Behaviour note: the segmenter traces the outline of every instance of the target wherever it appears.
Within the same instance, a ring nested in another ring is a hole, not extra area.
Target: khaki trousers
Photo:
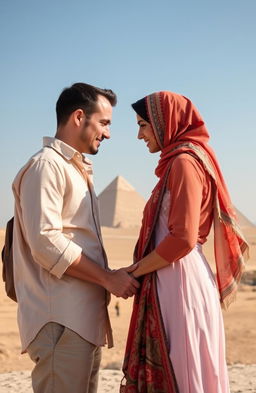
[[[27,349],[28,354],[35,364],[32,374],[32,384],[34,393],[96,393],[98,383],[99,369],[101,358],[101,348],[94,345],[83,339],[73,331],[64,326],[51,321],[43,327]]]

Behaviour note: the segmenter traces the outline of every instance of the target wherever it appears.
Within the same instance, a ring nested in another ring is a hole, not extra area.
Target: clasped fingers
[[[137,291],[140,285],[138,281],[131,276],[123,269],[120,269],[114,272],[111,272],[111,276],[109,277],[108,290],[116,296],[118,297],[122,297],[125,299],[134,295]]]

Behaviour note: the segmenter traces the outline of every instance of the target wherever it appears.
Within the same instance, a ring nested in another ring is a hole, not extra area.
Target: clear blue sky
[[[1,148],[0,161],[0,228],[12,214],[13,206],[11,183],[16,173],[32,154],[40,149],[43,135],[54,135],[56,130],[55,103],[62,89],[76,82],[81,81],[112,89],[118,94],[118,105],[114,110],[112,126],[112,138],[102,144],[100,152],[93,158],[95,173],[95,186],[98,193],[102,191],[116,175],[122,175],[146,198],[157,181],[153,172],[158,160],[158,155],[150,155],[142,142],[136,139],[137,131],[135,116],[129,104],[145,95],[160,90],[170,90],[188,96],[200,110],[211,135],[211,143],[218,157],[234,203],[251,221],[256,222],[256,183],[255,179],[256,161],[255,111],[256,98],[256,26],[255,22],[256,0],[203,0],[165,1],[137,0],[81,1],[51,0],[40,1],[0,0],[0,73],[1,77],[0,100]]]

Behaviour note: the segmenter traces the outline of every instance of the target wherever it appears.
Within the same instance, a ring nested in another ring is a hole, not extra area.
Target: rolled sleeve
[[[67,247],[56,264],[54,265],[50,271],[50,273],[54,275],[58,278],[60,279],[65,272],[68,267],[80,256],[82,252],[82,248],[73,242],[70,241]]]
[[[60,170],[57,165],[46,160],[38,160],[32,165],[24,175],[21,184],[20,193],[20,197],[23,221],[26,240],[30,248],[34,261],[55,276],[61,278],[63,274],[68,267],[82,252],[82,248],[70,239],[66,234],[62,232],[62,210],[65,185],[65,181]]]

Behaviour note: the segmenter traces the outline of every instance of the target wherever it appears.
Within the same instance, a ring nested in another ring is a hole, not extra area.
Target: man
[[[112,115],[112,108],[116,103],[116,96],[111,90],[101,89],[82,83],[76,83],[62,92],[56,104],[57,120],[57,132],[55,138],[44,138],[44,147],[40,152],[34,155],[20,171],[14,180],[13,189],[15,201],[14,242],[14,268],[15,286],[18,302],[18,321],[23,352],[28,352],[35,365],[32,375],[33,390],[37,393],[92,393],[97,391],[97,385],[102,346],[108,337],[108,345],[112,346],[111,329],[107,309],[108,293],[125,298],[134,295],[139,284],[129,273],[133,271],[134,266],[113,271],[108,268],[106,256],[102,243],[97,203],[92,183],[92,163],[81,153],[96,154],[103,140],[110,138],[110,127]]]

